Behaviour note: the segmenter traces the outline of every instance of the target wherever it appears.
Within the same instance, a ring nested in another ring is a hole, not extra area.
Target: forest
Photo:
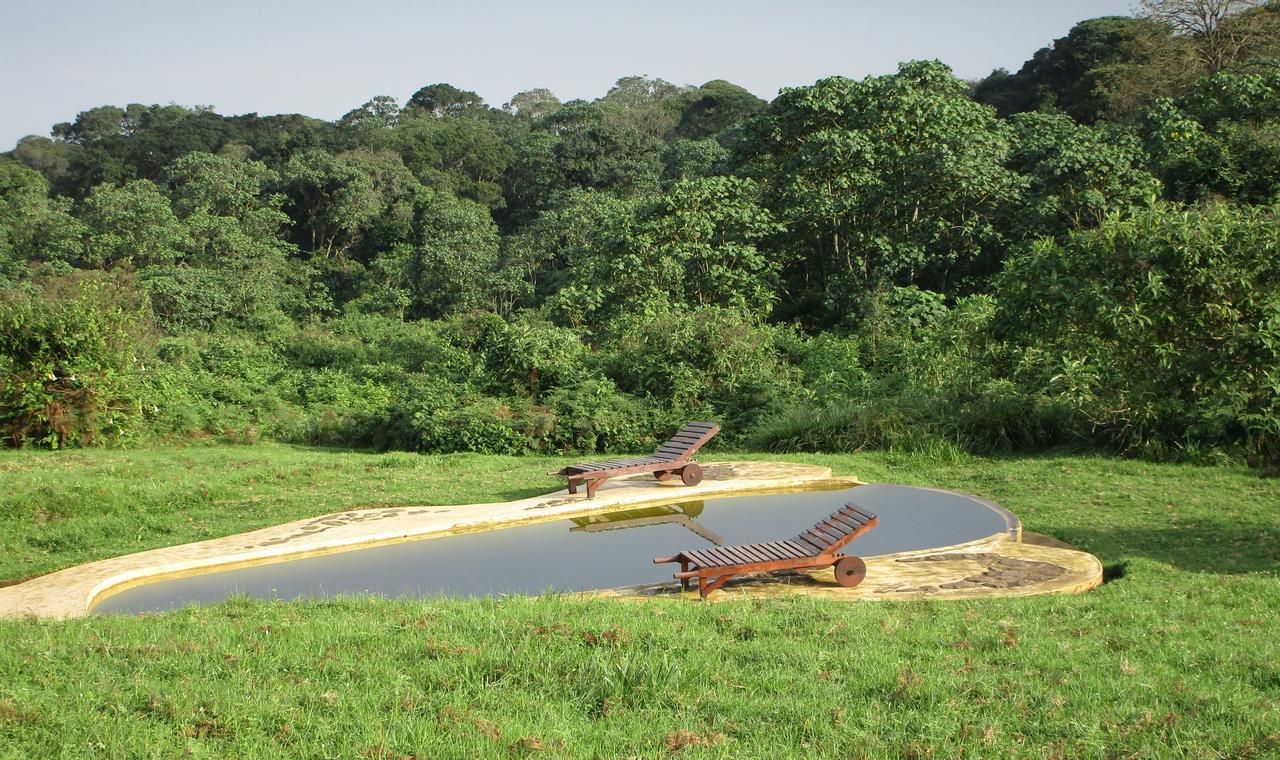
[[[1245,462],[1266,472],[1280,467],[1280,4],[1248,3],[1223,18],[1189,17],[1177,3],[1146,2],[1137,16],[1085,19],[1013,71],[965,82],[941,61],[905,61],[895,73],[857,79],[833,76],[762,99],[725,79],[687,87],[644,76],[624,76],[599,99],[562,101],[546,88],[520,92],[499,107],[452,83],[427,84],[406,98],[378,95],[334,122],[298,115],[223,115],[208,107],[128,104],[93,107],[0,155],[0,440],[13,447],[139,446],[160,442],[284,442],[425,452],[552,453],[642,450],[691,418],[721,421],[721,446],[776,452],[947,449],[987,454],[1071,450],[1168,460]]]

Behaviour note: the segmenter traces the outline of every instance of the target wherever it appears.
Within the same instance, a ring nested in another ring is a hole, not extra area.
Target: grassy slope
[[[176,756],[466,757],[535,754],[580,757],[977,756],[1280,757],[1280,485],[1240,470],[1151,464],[1080,457],[944,461],[867,453],[859,456],[797,457],[871,480],[945,486],[993,497],[1019,514],[1027,525],[1094,551],[1117,579],[1083,596],[961,603],[842,604],[815,602],[634,605],[563,598],[405,602],[366,599],[266,604],[242,600],[155,617],[118,617],[61,622],[0,621],[0,756]],[[374,455],[264,446],[132,452],[10,453],[0,454],[0,578],[24,576],[122,552],[197,539],[365,504],[454,503],[515,498],[551,489],[550,460],[471,456]]]

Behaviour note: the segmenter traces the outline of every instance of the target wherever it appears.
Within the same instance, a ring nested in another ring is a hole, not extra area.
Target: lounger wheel
[[[653,473],[656,480],[660,482],[670,479],[672,476],[672,472],[668,470],[660,470]]]
[[[696,463],[689,463],[680,470],[681,479],[684,485],[690,486],[696,485],[702,481],[703,475],[703,469]]]
[[[861,558],[854,556],[846,556],[837,561],[834,566],[835,579],[840,586],[853,587],[862,582],[866,574],[866,564]]]

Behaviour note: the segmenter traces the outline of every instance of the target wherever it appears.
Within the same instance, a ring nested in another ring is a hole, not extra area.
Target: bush
[[[1280,384],[1280,234],[1280,207],[1252,208],[1221,205],[1190,211],[1161,203],[1129,219],[1110,217],[1098,230],[1074,235],[1062,243],[1045,240],[1013,259],[999,279],[998,329],[1016,346],[1021,359],[1015,380],[1024,388],[1047,393],[1087,419],[1094,442],[1120,452],[1166,457],[1215,448],[1243,450],[1255,461],[1273,461],[1280,418],[1276,397]]]
[[[784,404],[796,392],[797,371],[786,362],[781,347],[786,328],[764,325],[737,310],[718,307],[683,309],[656,307],[650,311],[622,316],[608,325],[608,336],[601,350],[601,362],[607,375],[624,391],[656,405],[664,411],[668,427],[694,419],[716,419],[729,431],[742,430]]]
[[[30,290],[11,290],[0,293],[0,429],[11,446],[30,444],[54,448],[118,441],[134,433],[142,417],[142,387],[139,379],[146,365],[140,360],[139,337],[145,316],[144,306],[131,295],[131,282],[96,274],[71,275]]]

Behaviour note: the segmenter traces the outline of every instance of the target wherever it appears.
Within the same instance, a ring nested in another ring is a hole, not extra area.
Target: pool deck
[[[561,491],[511,502],[464,505],[424,505],[339,512],[207,541],[151,550],[67,568],[0,589],[0,617],[74,618],[87,615],[97,601],[130,587],[163,580],[420,539],[598,514],[623,508],[698,499],[829,486],[835,488],[863,483],[854,477],[832,477],[829,467],[777,462],[719,462],[706,465],[705,479],[697,486],[655,482],[648,474],[611,480],[591,499]],[[926,598],[963,598],[1082,592],[1102,582],[1102,564],[1094,557],[1049,540],[1022,542],[1008,532],[959,546],[867,558],[868,573],[863,585],[850,589],[836,586],[829,570],[793,577],[743,580],[712,596],[713,601],[747,596],[774,597],[792,594],[843,600]],[[654,599],[676,596],[666,585],[587,593],[611,598]]]

